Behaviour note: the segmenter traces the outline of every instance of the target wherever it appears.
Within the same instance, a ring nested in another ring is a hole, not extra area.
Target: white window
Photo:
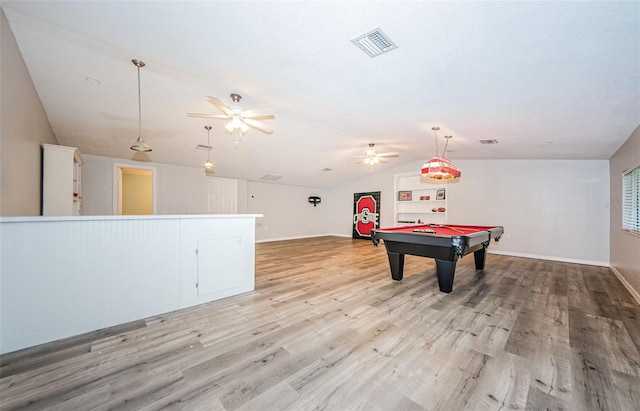
[[[622,229],[640,235],[640,165],[630,171],[623,174],[623,195],[622,204],[623,208],[622,219]]]

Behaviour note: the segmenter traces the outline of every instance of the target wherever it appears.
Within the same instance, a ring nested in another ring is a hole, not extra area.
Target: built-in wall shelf
[[[394,202],[394,222],[395,226],[430,223],[439,224],[443,224],[447,222],[447,188],[446,184],[438,183],[431,183],[421,176],[419,172],[396,174],[394,180],[395,201]]]

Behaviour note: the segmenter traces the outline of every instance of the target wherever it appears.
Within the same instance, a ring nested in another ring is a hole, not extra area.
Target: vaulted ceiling
[[[82,153],[200,167],[208,155],[194,147],[206,143],[205,125],[212,125],[211,157],[217,165],[215,175],[256,180],[266,175],[282,176],[277,182],[328,188],[371,173],[367,166],[355,164],[371,142],[380,151],[397,151],[401,155],[375,167],[383,169],[424,159],[436,153],[431,127],[440,126],[440,136],[451,134],[449,158],[456,159],[609,159],[640,123],[640,2],[593,1],[587,2],[273,1],[6,1],[1,2],[53,129],[61,144],[79,147]],[[236,148],[233,138],[224,133],[225,120],[187,118],[185,112],[222,114],[205,100],[212,95],[231,105],[230,93],[241,93],[243,109],[272,109],[277,119],[265,121],[276,130],[270,136],[251,129]],[[399,48],[371,59],[350,40],[379,26]],[[142,135],[154,150],[150,153],[135,153],[128,149],[138,135],[137,69],[130,61],[134,57],[147,63],[141,71]],[[485,139],[496,139],[498,144],[480,145]]]

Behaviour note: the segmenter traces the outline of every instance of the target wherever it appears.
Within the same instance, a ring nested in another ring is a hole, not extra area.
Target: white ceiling
[[[440,136],[452,134],[450,159],[609,159],[640,123],[640,2],[426,2],[303,1],[272,2],[226,1],[5,1],[1,2],[59,143],[79,147],[82,153],[199,167],[208,154],[194,148],[206,142],[205,124],[212,125],[212,155],[218,176],[258,180],[266,174],[281,175],[281,183],[329,188],[371,172],[351,156],[363,155],[370,142],[380,151],[398,151],[401,155],[378,167],[383,169],[421,160],[436,154],[431,126],[441,126]],[[187,118],[185,112],[221,113],[205,101],[207,95],[215,96],[230,104],[229,93],[241,93],[243,108],[273,109],[277,119],[268,121],[276,131],[270,136],[251,129],[237,150],[231,137],[223,132],[225,121]],[[371,59],[349,40],[379,26],[400,48]],[[130,59],[141,59],[148,65],[141,70],[142,110],[142,134],[154,152],[142,154],[128,150],[138,134],[137,72]],[[479,139],[498,139],[499,145],[479,145]],[[100,80],[99,86],[86,81],[87,76]]]

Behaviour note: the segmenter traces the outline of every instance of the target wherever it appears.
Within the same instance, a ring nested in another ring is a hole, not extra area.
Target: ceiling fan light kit
[[[358,161],[358,163],[363,163],[370,167],[372,167],[378,164],[386,162],[385,158],[397,157],[400,155],[396,152],[377,153],[374,148],[375,144],[370,142],[369,147],[366,151],[364,156],[361,156],[362,160]]]
[[[444,180],[453,181],[461,177],[461,171],[450,160],[446,159],[446,152],[449,140],[453,136],[445,136],[445,146],[441,156],[440,154],[437,133],[440,128],[436,126],[437,127],[432,127],[436,142],[436,155],[430,159],[422,166],[421,175],[425,177],[437,180]]]
[[[225,132],[233,136],[237,145],[242,137],[252,128],[267,134],[272,134],[273,130],[267,125],[257,120],[262,120],[275,119],[275,116],[267,110],[244,110],[238,105],[242,96],[233,92],[230,96],[235,105],[229,107],[216,97],[208,96],[207,101],[212,105],[224,113],[223,115],[218,115],[198,113],[186,113],[188,117],[208,118],[228,120],[225,126]]]
[[[364,159],[364,163],[369,166],[373,166],[380,163],[380,161],[379,157],[375,156],[370,156],[372,157],[367,157]]]
[[[374,144],[369,144],[369,149],[367,149],[366,155],[364,159],[364,163],[369,166],[371,167],[381,162],[380,158],[376,152],[373,148]]]
[[[132,150],[140,152],[151,152],[152,150],[150,146],[146,143],[141,135],[141,102],[140,79],[140,68],[145,66],[145,63],[143,61],[136,59],[131,59],[132,63],[137,67],[138,81],[138,112],[139,116],[138,127],[138,138],[130,148]]]
[[[244,136],[248,131],[249,127],[243,122],[241,120],[239,116],[234,116],[225,126],[225,133],[232,135],[236,132],[240,134],[240,136]]]

